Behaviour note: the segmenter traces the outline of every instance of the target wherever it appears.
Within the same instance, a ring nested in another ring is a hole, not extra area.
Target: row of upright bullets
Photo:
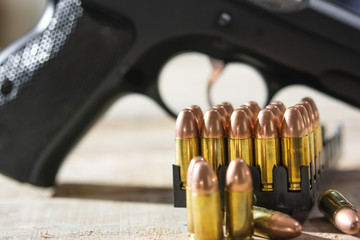
[[[186,189],[186,175],[188,166],[191,159],[196,156],[201,155],[205,158],[216,173],[221,166],[228,165],[232,159],[241,158],[250,166],[256,166],[260,172],[262,191],[273,191],[273,168],[281,164],[287,169],[288,177],[288,191],[301,191],[301,166],[309,167],[309,177],[315,183],[321,172],[323,164],[322,155],[322,133],[318,110],[312,98],[304,98],[297,104],[286,109],[282,102],[276,101],[271,103],[261,110],[256,102],[249,102],[235,109],[229,103],[225,102],[210,109],[204,115],[201,109],[195,105],[181,111],[178,116],[176,123],[176,163],[180,168],[180,176],[182,188]]]
[[[232,160],[227,169],[225,180],[225,209],[224,213],[222,212],[218,180],[214,171],[203,157],[198,156],[191,160],[187,173],[187,181],[186,194],[188,218],[188,230],[190,234],[190,239],[204,240],[221,239],[252,239],[252,235],[268,238],[277,239],[289,239],[297,236],[302,232],[302,227],[300,223],[286,214],[254,206],[253,205],[253,188],[252,179],[249,167],[245,161],[239,158]],[[223,225],[226,229],[223,233]]]

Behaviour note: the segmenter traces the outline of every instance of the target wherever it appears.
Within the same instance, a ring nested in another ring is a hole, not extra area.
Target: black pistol
[[[295,84],[304,84],[360,108],[360,18],[358,9],[348,1],[332,0],[184,0],[180,1],[164,0],[49,0],[45,12],[35,28],[0,52],[0,172],[17,180],[41,186],[50,186],[54,184],[56,173],[66,155],[102,112],[118,97],[133,92],[144,94],[158,102],[167,112],[172,113],[160,97],[157,83],[160,69],[172,56],[185,51],[196,51],[226,62],[242,62],[252,66],[262,73],[267,83],[268,101],[281,88]]]

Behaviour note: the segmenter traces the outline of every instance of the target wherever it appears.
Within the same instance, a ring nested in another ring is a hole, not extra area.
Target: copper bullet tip
[[[316,121],[316,124],[320,122],[319,112],[315,103],[313,99],[309,97],[306,97],[301,100],[304,101],[308,102],[311,106],[314,112],[315,117]]]
[[[219,112],[217,109],[210,109],[205,113],[204,118],[204,124],[202,130],[202,134],[201,134],[203,138],[220,138],[224,137],[224,132],[223,121]]]
[[[194,114],[190,109],[183,109],[179,114],[176,121],[175,128],[175,134],[176,138],[182,138],[182,139],[198,137],[199,133],[195,115]]]
[[[230,117],[226,108],[224,107],[226,106],[220,105],[216,105],[214,108],[218,110],[221,116],[223,122],[224,130],[226,131],[228,129]]]
[[[308,113],[313,130],[315,127],[316,121],[316,117],[312,107],[310,103],[306,101],[301,101],[301,102],[297,104],[299,105],[303,105],[306,109]]]
[[[195,164],[199,162],[206,162],[205,158],[204,158],[201,156],[197,156],[193,158],[190,162],[189,167],[188,165],[187,178],[187,183],[191,183],[193,171]],[[190,184],[187,186],[190,187]]]
[[[340,230],[345,233],[350,234],[357,234],[360,230],[360,221],[358,212],[352,208],[348,207],[342,207],[335,215],[335,220],[334,218],[335,223],[339,230]]]
[[[237,158],[230,162],[229,166],[228,166],[226,174],[225,187],[228,191],[235,192],[242,192],[250,190],[253,188],[251,172],[247,164],[243,159]]]
[[[256,118],[261,109],[260,108],[258,104],[254,101],[250,101],[245,104],[245,105],[249,106],[255,116],[255,118]]]
[[[302,226],[299,222],[288,215],[280,213],[275,213],[275,214],[271,216],[269,223],[269,234],[268,234],[271,239],[287,239],[294,238],[300,235],[302,231]]]
[[[295,106],[300,112],[303,117],[304,122],[305,126],[306,130],[307,128],[308,133],[310,133],[314,130],[313,129],[312,123],[310,117],[306,108],[303,104],[296,104]]]
[[[255,123],[257,116],[257,114],[255,117],[255,115],[249,106],[245,105],[242,105],[237,108],[239,109],[244,109],[247,113],[251,120],[252,127],[254,130]]]
[[[307,135],[307,130],[306,130],[303,118],[298,108],[294,107],[289,107],[285,112],[282,124],[281,135],[283,137],[288,137],[292,138],[297,137],[303,137]]]
[[[201,131],[203,124],[203,113],[200,107],[196,105],[193,105],[188,108],[188,109],[192,110],[196,118],[196,119],[198,126],[199,131]]]
[[[191,190],[193,194],[197,194],[202,195],[217,193],[219,191],[218,186],[218,181],[215,172],[214,172],[206,161],[205,162],[201,161],[196,163],[195,164],[193,169],[191,185]]]
[[[272,105],[273,105],[277,107],[280,111],[283,116],[286,110],[286,108],[284,104],[282,103],[284,102],[278,101],[273,101],[269,104]]]
[[[283,115],[281,111],[276,105],[271,105],[271,104],[264,107],[271,110],[275,116],[276,120],[277,120],[278,128],[281,129],[282,119],[283,119]]]
[[[233,139],[248,139],[252,137],[252,131],[251,120],[247,113],[244,109],[236,109],[231,116],[230,121],[230,125],[228,129],[228,138]]]
[[[266,109],[264,109],[260,111],[256,121],[255,128],[255,138],[260,139],[271,139],[278,138],[279,136],[279,131],[277,121],[275,117],[275,116],[270,109],[264,108]]]
[[[234,110],[232,105],[228,102],[222,102],[222,104],[227,110],[230,117],[233,111]]]

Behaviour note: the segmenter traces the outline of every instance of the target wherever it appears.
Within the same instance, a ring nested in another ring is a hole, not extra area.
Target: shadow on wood
[[[121,201],[135,202],[158,203],[167,203],[172,204],[173,200],[172,189],[170,188],[141,187],[118,186],[104,185],[81,184],[62,184],[55,186],[53,197],[75,198],[94,199],[104,200]]]

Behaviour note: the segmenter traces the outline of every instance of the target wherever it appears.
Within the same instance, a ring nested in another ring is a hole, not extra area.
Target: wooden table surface
[[[4,176],[0,176],[0,239],[169,239],[187,239],[186,210],[172,207],[172,180],[171,165],[174,160],[174,120],[169,117],[152,102],[140,96],[129,96],[118,102],[97,124],[78,145],[65,161],[58,175],[56,187],[46,189],[19,183]],[[323,123],[329,126],[330,131],[337,123],[342,122],[345,126],[344,152],[338,166],[338,170],[329,186],[339,190],[356,205],[360,206],[360,158],[359,152],[360,114],[358,110],[335,101],[311,90],[300,92],[296,89],[291,89],[286,93],[277,94],[277,99],[283,100],[287,106],[308,95],[312,95],[318,104]],[[303,225],[304,233],[297,239],[358,239],[360,235],[351,236],[340,233],[314,207],[309,213]]]

